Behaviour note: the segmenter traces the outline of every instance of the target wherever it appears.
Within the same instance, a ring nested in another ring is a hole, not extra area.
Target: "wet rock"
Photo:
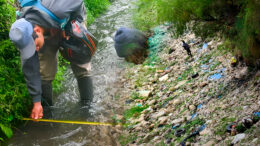
[[[237,134],[234,138],[232,142],[232,144],[235,144],[245,138],[246,135],[243,133],[241,134]]]
[[[139,91],[139,95],[142,97],[149,97],[151,95],[151,91],[145,90],[141,91]]]
[[[165,81],[169,79],[168,74],[165,75],[160,78],[159,79],[160,83],[161,82]]]
[[[194,105],[189,105],[189,109],[190,111],[194,111],[196,108],[196,106]]]

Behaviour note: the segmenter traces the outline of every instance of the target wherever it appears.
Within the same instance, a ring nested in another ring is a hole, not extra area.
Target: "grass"
[[[222,63],[218,61],[214,64],[214,65],[210,67],[210,71],[212,71],[218,66]]]
[[[130,98],[134,100],[137,99],[142,99],[144,98],[140,96],[138,92],[132,92],[130,96]]]
[[[119,143],[123,146],[125,146],[131,142],[135,141],[136,139],[137,141],[137,137],[138,138],[136,133],[132,133],[134,134],[126,135],[120,135],[119,138]]]
[[[148,108],[148,105],[143,105],[145,106],[139,106],[141,107],[137,106],[132,107],[129,109],[125,110],[123,115],[126,120],[127,118],[127,120],[133,117],[138,117],[141,113],[141,112],[147,108]]]
[[[225,117],[221,119],[219,124],[216,128],[215,134],[218,135],[224,135],[226,131],[226,126],[230,123],[234,122],[236,119],[237,118],[231,117]]]

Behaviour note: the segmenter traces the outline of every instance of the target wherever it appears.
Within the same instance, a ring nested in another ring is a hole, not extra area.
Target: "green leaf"
[[[4,141],[3,138],[0,137],[0,141]]]
[[[11,138],[13,134],[12,129],[1,124],[0,123],[0,127],[3,133],[9,138]]]
[[[10,115],[8,118],[8,121],[12,121],[14,119],[13,116],[14,115]]]

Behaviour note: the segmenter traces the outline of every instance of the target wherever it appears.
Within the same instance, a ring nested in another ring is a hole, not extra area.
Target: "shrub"
[[[176,31],[175,30],[177,36],[183,34],[187,30],[193,30],[195,34],[203,37],[204,39],[208,37],[212,37],[216,35],[216,32],[222,32],[226,39],[231,40],[233,48],[232,49],[236,48],[240,50],[242,54],[248,63],[253,63],[255,60],[260,59],[260,50],[258,49],[260,46],[260,2],[257,0],[220,0],[216,1],[212,0],[145,0],[139,0],[137,4],[138,9],[135,12],[134,18],[135,26],[140,29],[145,30],[150,29],[150,27],[159,24],[167,22],[171,22],[174,26]]]

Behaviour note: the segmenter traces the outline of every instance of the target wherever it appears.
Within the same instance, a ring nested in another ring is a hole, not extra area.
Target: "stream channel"
[[[87,26],[89,30],[99,41],[98,49],[92,60],[92,70],[90,74],[92,76],[94,93],[94,98],[90,107],[79,106],[79,94],[76,80],[70,68],[70,66],[66,75],[66,80],[64,84],[64,91],[54,98],[54,106],[51,107],[53,115],[52,119],[61,120],[91,121],[96,122],[112,122],[113,108],[119,106],[114,99],[114,94],[117,89],[115,85],[119,77],[119,72],[124,69],[126,62],[118,57],[114,48],[114,44],[113,37],[117,29],[123,26],[126,27],[132,27],[132,10],[134,6],[132,2],[135,0],[115,0],[106,12],[98,18],[95,21],[91,26]],[[36,146],[40,145],[45,146],[59,145],[64,146],[98,145],[102,146],[111,145],[118,145],[117,139],[113,137],[113,133],[110,126],[100,126],[82,125],[70,124],[54,123],[34,122],[30,121],[15,130],[14,136],[9,141],[7,145],[12,146],[29,146],[31,145]]]

